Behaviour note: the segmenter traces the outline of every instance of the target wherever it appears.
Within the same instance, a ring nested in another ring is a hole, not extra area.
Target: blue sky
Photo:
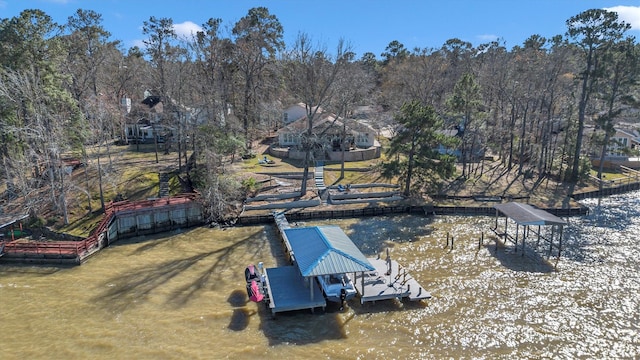
[[[289,46],[300,32],[308,33],[315,42],[326,45],[330,52],[341,38],[350,42],[358,57],[366,52],[373,52],[378,58],[392,40],[398,40],[410,50],[416,47],[425,48],[440,48],[448,39],[455,38],[470,42],[475,46],[500,38],[505,41],[507,48],[522,44],[529,36],[536,34],[546,37],[562,34],[566,31],[566,20],[582,11],[593,8],[616,9],[621,18],[634,26],[630,34],[640,38],[640,0],[441,0],[261,0],[78,0],[0,0],[0,18],[9,18],[18,15],[22,10],[35,8],[43,10],[57,22],[63,24],[78,8],[94,10],[102,15],[104,27],[111,32],[113,39],[121,40],[125,48],[141,44],[144,37],[141,30],[143,22],[152,16],[172,18],[178,32],[188,33],[196,29],[210,18],[221,18],[229,28],[253,7],[264,6],[279,19],[284,29],[285,41]]]

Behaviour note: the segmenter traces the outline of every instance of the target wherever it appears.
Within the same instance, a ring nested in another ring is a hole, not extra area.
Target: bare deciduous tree
[[[307,181],[309,177],[309,166],[313,161],[313,152],[315,147],[319,145],[313,133],[314,122],[317,118],[322,107],[329,107],[336,95],[336,80],[344,74],[351,51],[351,46],[340,40],[337,47],[335,55],[330,55],[326,48],[312,44],[312,39],[302,32],[297,38],[291,51],[287,52],[282,60],[284,78],[291,94],[304,103],[306,108],[306,130],[301,137],[301,143],[305,156],[303,164],[304,169],[301,190],[301,196],[305,196],[307,189]]]

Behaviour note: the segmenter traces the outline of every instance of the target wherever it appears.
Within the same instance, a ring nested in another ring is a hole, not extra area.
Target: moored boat
[[[340,303],[352,299],[356,294],[356,289],[350,277],[346,274],[332,274],[328,275],[323,275],[316,277],[323,291],[325,297],[328,301]]]

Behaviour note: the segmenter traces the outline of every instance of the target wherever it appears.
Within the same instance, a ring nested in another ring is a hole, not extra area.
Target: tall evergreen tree
[[[405,196],[410,196],[412,189],[433,190],[440,180],[450,178],[455,172],[455,156],[447,153],[458,144],[458,139],[447,135],[442,132],[443,122],[432,106],[426,106],[417,101],[412,101],[404,104],[394,119],[402,126],[397,135],[393,137],[387,155],[393,159],[383,164],[383,175],[388,178],[399,177],[404,183],[403,189]]]
[[[603,57],[614,43],[622,38],[625,32],[630,29],[630,25],[618,20],[618,13],[600,9],[591,9],[574,16],[567,20],[567,35],[575,46],[581,50],[581,58],[582,68],[579,74],[580,86],[577,92],[578,100],[578,122],[577,135],[570,175],[567,180],[576,183],[580,178],[580,161],[585,123],[587,116],[587,108],[591,101],[598,82],[603,76],[602,68],[605,64]]]

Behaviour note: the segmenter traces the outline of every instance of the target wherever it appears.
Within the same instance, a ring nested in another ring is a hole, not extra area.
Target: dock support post
[[[526,239],[528,235],[529,231],[529,225],[524,225],[523,237],[522,242],[522,252],[521,256],[524,256]]]
[[[364,304],[364,299],[363,301],[365,294],[365,273],[363,272],[361,272],[362,280],[361,287],[362,289],[361,304]]]
[[[557,269],[557,264],[561,255],[562,247],[563,228],[563,225],[560,225],[559,237],[558,252],[558,253],[554,267],[555,268]]]

